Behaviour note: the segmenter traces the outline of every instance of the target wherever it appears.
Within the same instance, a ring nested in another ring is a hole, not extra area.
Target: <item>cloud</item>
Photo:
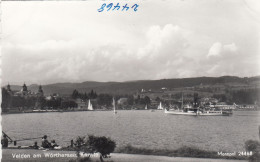
[[[221,76],[226,75],[249,76],[253,76],[257,73],[258,69],[258,67],[259,61],[258,63],[259,56],[255,55],[250,55],[247,53],[242,52],[238,46],[234,43],[228,44],[223,45],[223,44],[219,42],[215,42],[209,49],[209,51],[207,55],[207,59],[203,60],[203,62],[206,74],[210,75]]]
[[[259,69],[255,69],[259,64],[259,25],[254,21],[241,1],[203,1],[199,2],[187,1],[171,1],[164,3],[157,1],[151,1],[139,2],[142,4],[138,12],[110,12],[98,13],[96,9],[104,2],[94,2],[84,3],[80,2],[56,3],[45,3],[32,2],[24,4],[7,2],[3,4],[3,54],[2,58],[3,80],[7,82],[24,81],[42,83],[75,81],[79,82],[88,80],[107,81],[120,81],[146,79],[178,78],[185,77],[231,75],[245,76],[259,74]],[[157,8],[165,8],[158,12]]]
[[[170,69],[176,69],[187,59],[184,52],[188,47],[188,31],[185,30],[171,24],[167,24],[161,28],[160,26],[150,26],[145,35],[146,42],[143,47],[141,47],[134,49],[129,49],[128,46],[115,43],[86,46],[84,40],[62,41],[50,40],[45,42],[32,44],[20,44],[16,45],[8,43],[4,45],[5,54],[3,58],[5,67],[11,66],[6,63],[12,63],[16,68],[16,70],[4,68],[7,77],[6,79],[14,80],[15,77],[26,78],[25,80],[42,80],[46,81],[51,80],[52,82],[59,81],[79,81],[90,80],[109,81],[114,80],[123,81],[137,79],[156,79],[173,77],[177,75],[183,76]],[[8,73],[12,73],[12,75],[7,75]]]
[[[217,56],[221,54],[222,50],[222,44],[218,42],[217,42],[213,44],[209,51],[208,56],[207,54],[208,57],[213,56]]]
[[[153,61],[157,61],[161,63],[165,63],[171,61],[175,61],[177,56],[182,56],[180,55],[184,54],[184,50],[188,48],[189,42],[189,31],[183,29],[176,25],[171,24],[167,24],[161,28],[160,26],[151,26],[148,30],[146,34],[146,38],[147,42],[145,46],[141,48],[138,49],[138,56],[140,59],[145,57],[147,61],[148,60],[150,59]]]
[[[224,45],[223,45],[219,42],[214,43],[210,48],[207,56],[208,57],[221,56],[225,56],[227,54],[236,54],[238,49],[235,43]]]
[[[199,36],[190,31],[173,24],[167,24],[162,27],[157,25],[150,26],[147,31],[144,38],[145,42],[142,47],[130,48],[126,45],[118,43],[114,43],[86,46],[86,41],[79,39],[64,41],[49,40],[45,42],[32,44],[22,44],[16,45],[8,43],[4,44],[3,69],[5,73],[5,81],[17,80],[18,77],[22,81],[27,81],[39,83],[69,82],[77,82],[89,80],[106,81],[120,81],[150,79],[174,78],[203,76],[214,76],[246,73],[247,70],[240,68],[241,65],[245,66],[247,58],[240,60],[241,57],[236,57],[239,53],[239,49],[235,43],[225,44],[224,45],[220,42],[215,42],[208,48],[208,52],[202,52],[205,47],[201,48],[193,41],[194,37],[199,38]],[[9,67],[15,67],[15,69]]]

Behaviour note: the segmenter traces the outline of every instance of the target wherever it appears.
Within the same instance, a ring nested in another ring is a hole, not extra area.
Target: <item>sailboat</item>
[[[159,110],[163,110],[163,108],[161,102],[160,103],[157,109]]]
[[[145,110],[149,109],[147,107],[147,105],[146,103]]]
[[[182,93],[181,108],[181,109],[174,110],[170,110],[170,111],[166,109],[165,110],[164,112],[167,114],[178,115],[198,115],[198,111],[199,110],[195,109],[190,106],[185,106],[184,108],[183,101],[183,93]],[[194,110],[198,110],[196,111]]]
[[[117,114],[115,103],[114,97],[113,99],[113,103],[112,103],[114,111],[114,114]]]
[[[93,111],[93,107],[90,101],[90,100],[89,98],[88,106],[88,110]]]

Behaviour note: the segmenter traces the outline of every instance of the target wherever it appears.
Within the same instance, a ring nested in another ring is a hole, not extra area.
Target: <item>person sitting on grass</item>
[[[62,147],[58,145],[55,141],[56,140],[52,140],[51,143],[53,149],[62,149]]]
[[[54,141],[56,140],[52,140],[51,143],[52,148],[60,146]]]
[[[45,148],[51,148],[52,147],[51,143],[47,140],[47,135],[44,135],[42,139],[42,147]]]
[[[28,147],[35,149],[39,149],[39,145],[38,147],[37,142],[34,142],[34,145]]]
[[[8,146],[8,142],[7,135],[5,134],[2,136],[4,137],[1,141],[2,146],[3,148],[7,148]]]

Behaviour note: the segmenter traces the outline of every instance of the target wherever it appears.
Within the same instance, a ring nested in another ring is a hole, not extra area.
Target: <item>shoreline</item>
[[[111,109],[107,110],[101,109],[97,109],[93,110],[67,110],[63,111],[65,110],[60,111],[60,110],[48,111],[42,110],[44,111],[21,111],[5,112],[1,112],[1,115],[12,114],[17,114],[32,113],[56,113],[71,112],[76,112],[87,111],[92,112],[99,111],[97,112],[102,111],[114,111]],[[146,109],[148,110],[142,109],[119,109],[116,111],[139,111],[143,110],[148,111],[153,110],[157,111],[157,110],[158,109]],[[162,110],[158,110],[159,111],[160,111]]]
[[[99,109],[93,110],[85,110],[81,109],[83,110],[55,110],[51,111],[46,110],[38,111],[29,110],[25,111],[21,111],[5,112],[1,112],[1,115],[13,114],[17,114],[32,113],[56,113],[71,112],[89,111],[91,112],[100,111],[113,111],[112,109],[110,110]],[[147,111],[154,110],[158,110],[156,109],[146,109],[148,110],[142,109],[118,109],[118,111],[131,111],[136,110],[138,111],[143,110]],[[254,110],[248,109],[250,110],[246,109],[245,110],[243,109],[236,109],[232,111],[260,111],[260,109],[252,109]]]

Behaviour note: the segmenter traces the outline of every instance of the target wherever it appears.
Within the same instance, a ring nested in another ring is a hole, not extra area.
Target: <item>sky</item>
[[[256,0],[139,0],[93,1],[20,1],[13,2],[3,1],[1,5],[2,11],[2,23],[1,80],[3,84],[19,84],[23,83],[32,84],[47,84],[60,82],[109,81],[124,81],[137,80],[198,77],[204,76],[215,77],[229,75],[243,77],[248,77],[260,75],[260,59],[259,50],[260,44],[259,40],[260,32],[260,3]],[[103,3],[109,3],[118,1],[121,6],[127,3],[130,6],[138,3],[139,7],[136,12],[130,9],[124,12],[120,11],[97,11]]]

